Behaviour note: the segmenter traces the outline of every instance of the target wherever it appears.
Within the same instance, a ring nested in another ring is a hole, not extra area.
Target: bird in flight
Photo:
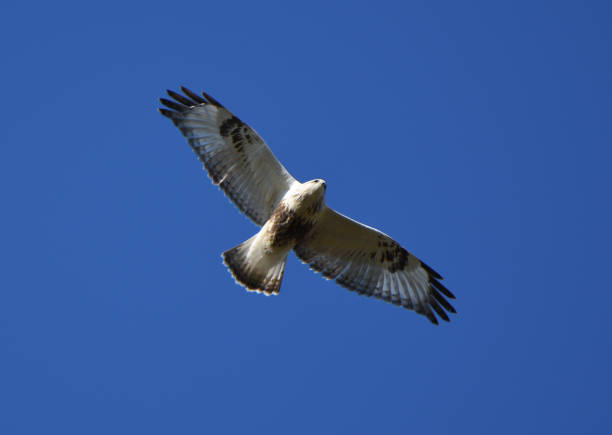
[[[278,294],[288,254],[292,249],[299,259],[327,279],[333,279],[342,286],[357,293],[381,299],[414,311],[425,316],[434,324],[439,324],[436,315],[449,322],[448,312],[456,312],[446,298],[455,299],[454,295],[440,282],[442,277],[384,233],[353,220],[329,208],[324,201],[326,183],[321,178],[302,183],[293,178],[277,159],[259,135],[212,97],[203,92],[201,96],[181,86],[182,95],[168,89],[167,94],[172,100],[160,97],[160,102],[167,108],[159,108],[160,113],[171,120],[184,136],[211,178],[240,210],[262,229],[244,242],[222,254],[224,262],[236,281],[248,290],[269,295]]]

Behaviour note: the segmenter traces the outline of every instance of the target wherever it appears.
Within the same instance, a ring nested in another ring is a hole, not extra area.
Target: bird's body
[[[300,259],[328,279],[335,279],[338,284],[364,295],[373,296],[415,311],[426,316],[433,324],[438,322],[432,310],[445,320],[449,320],[445,310],[454,313],[454,309],[444,297],[454,298],[453,294],[440,283],[441,276],[383,233],[337,213],[325,204],[326,183],[319,178],[302,184],[294,179],[278,161],[257,133],[205,93],[200,96],[185,88],[181,88],[185,96],[168,90],[168,94],[174,101],[161,98],[162,104],[171,109],[159,109],[178,127],[202,162],[213,182],[218,185],[239,208],[261,228],[254,236],[222,254],[224,262],[237,282],[249,290],[271,295],[279,293],[285,265],[289,252],[293,250]]]
[[[324,202],[325,183],[321,180],[314,180],[307,183],[295,183],[279,202],[272,214],[257,234],[245,242],[223,253],[224,262],[230,270],[235,279],[249,290],[269,294],[279,293],[285,263],[289,252],[298,244],[305,240],[319,219]]]

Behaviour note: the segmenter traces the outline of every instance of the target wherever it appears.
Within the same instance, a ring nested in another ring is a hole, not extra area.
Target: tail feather
[[[270,254],[257,247],[257,234],[241,244],[222,253],[224,264],[227,266],[235,280],[242,285],[248,290],[266,294],[267,295],[278,294],[281,284],[288,251],[280,254]]]

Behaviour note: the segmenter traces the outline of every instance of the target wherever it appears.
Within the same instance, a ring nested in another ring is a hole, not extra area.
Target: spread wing
[[[184,136],[206,169],[213,182],[218,185],[238,208],[257,224],[261,226],[265,223],[280,200],[293,183],[297,182],[280,163],[257,133],[227,110],[216,100],[202,92],[203,98],[182,86],[183,95],[167,90],[168,94],[174,101],[163,98],[159,101],[171,110],[160,108],[160,113],[169,118]]]
[[[432,323],[437,324],[437,319],[432,310],[445,321],[450,321],[446,311],[456,313],[454,309],[444,296],[454,299],[454,295],[439,282],[441,276],[403,248],[388,236],[377,230],[359,223],[325,207],[318,222],[307,237],[294,248],[296,255],[313,269],[329,279],[335,279],[337,283],[348,289],[368,296],[372,296],[413,310],[426,316]]]

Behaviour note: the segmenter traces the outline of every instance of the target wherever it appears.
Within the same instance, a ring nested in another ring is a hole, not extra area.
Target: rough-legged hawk
[[[241,211],[262,228],[259,232],[246,241],[222,254],[224,262],[236,280],[248,290],[272,295],[279,292],[287,257],[291,249],[304,262],[328,279],[335,279],[338,284],[364,295],[375,297],[423,314],[433,323],[438,324],[434,311],[441,319],[450,320],[446,312],[456,313],[445,297],[454,299],[454,295],[440,282],[441,276],[385,234],[342,215],[327,207],[324,201],[326,185],[320,178],[302,184],[294,179],[275,157],[258,134],[206,93],[200,96],[181,86],[184,95],[168,90],[168,94],[174,101],[163,98],[159,101],[169,109],[158,109],[179,129],[203,164],[213,182],[219,186]]]

